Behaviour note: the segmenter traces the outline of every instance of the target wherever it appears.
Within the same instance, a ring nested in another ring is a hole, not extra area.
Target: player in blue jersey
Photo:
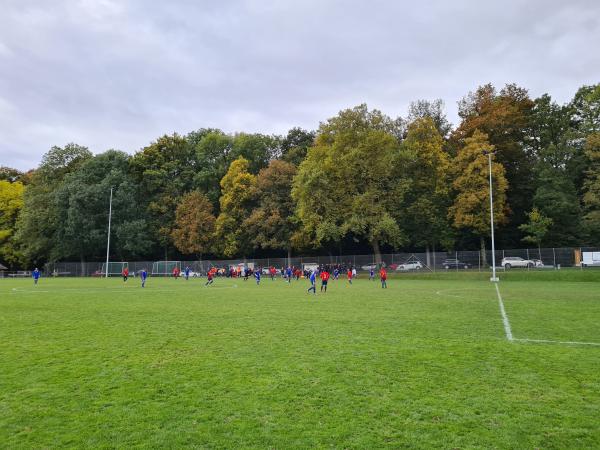
[[[142,269],[140,276],[141,278],[141,284],[142,288],[146,287],[145,286],[145,283],[148,275],[146,269]]]
[[[189,279],[190,269],[189,265],[188,267],[187,265],[184,272],[186,281]]]
[[[259,268],[257,268],[254,273],[256,281],[257,286],[258,285],[260,284],[261,274],[261,269]]]
[[[334,278],[334,280],[338,280],[339,274],[339,269],[336,267],[334,270],[333,274]]]
[[[309,292],[312,290],[314,295],[316,295],[316,270],[313,270],[310,275],[309,278],[310,284],[311,282],[311,287],[309,288],[307,292]]]
[[[37,267],[36,267],[34,271],[32,272],[32,276],[34,280],[34,284],[37,284],[39,279],[41,275],[41,273]]]
[[[374,272],[374,267],[372,266],[371,265],[370,272],[369,280],[372,281],[374,280],[375,273]]]
[[[292,268],[289,265],[286,270],[286,278],[288,283],[291,283],[291,281],[293,274]]]

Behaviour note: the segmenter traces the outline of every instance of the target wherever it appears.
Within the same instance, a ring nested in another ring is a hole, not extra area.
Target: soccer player
[[[320,276],[321,280],[321,292],[326,292],[327,290],[327,286],[330,275],[326,268],[324,268],[321,272]]]
[[[339,270],[336,266],[334,269],[333,276],[334,274],[334,279],[337,280],[338,280],[339,274]]]
[[[356,278],[357,276],[357,272],[355,267],[353,267],[352,270],[352,278]]]
[[[188,267],[187,265],[185,268],[185,277],[186,281],[189,279],[190,269],[189,265]]]
[[[307,292],[309,293],[312,289],[314,295],[316,295],[316,270],[313,270],[310,275],[309,278],[311,285]]]
[[[349,284],[353,284],[352,283],[353,274],[351,269],[348,269],[347,273],[347,277]]]
[[[175,266],[172,271],[172,274],[175,279],[177,279],[179,277],[180,271],[178,267],[176,266]]]
[[[261,271],[259,267],[254,273],[256,281],[256,284],[259,285],[260,283],[261,275]]]
[[[141,285],[143,289],[145,287],[145,283],[147,278],[147,272],[145,268],[141,270]]]
[[[382,288],[387,288],[387,282],[386,284],[387,277],[387,273],[384,267],[382,267],[380,271],[380,276]]]
[[[289,265],[286,270],[286,278],[288,283],[291,283],[292,277],[293,272],[291,267]]]
[[[373,266],[371,266],[370,271],[369,280],[372,281],[374,280],[374,270]]]
[[[37,284],[41,274],[38,268],[36,267],[32,273],[32,276],[34,280],[34,284]]]
[[[205,286],[207,286],[213,283],[214,276],[215,272],[214,273],[214,268],[212,268],[208,271],[207,276],[207,281],[205,284]]]
[[[129,272],[127,265],[126,267],[124,267],[122,271],[123,281],[126,282],[128,280]]]

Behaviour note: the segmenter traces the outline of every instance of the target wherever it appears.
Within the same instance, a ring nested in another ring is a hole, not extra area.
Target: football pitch
[[[600,448],[600,272],[565,271],[536,273],[520,272],[501,274],[498,293],[486,273],[455,273],[391,277],[384,291],[376,280],[331,281],[327,294],[307,294],[308,281],[247,281],[218,279],[207,288],[203,279],[150,278],[143,290],[138,279],[42,279],[36,287],[31,279],[0,280],[0,438],[2,448],[143,448],[150,447],[243,448]]]

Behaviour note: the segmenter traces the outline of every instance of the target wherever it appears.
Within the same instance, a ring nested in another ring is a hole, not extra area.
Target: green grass
[[[402,275],[389,280],[389,289],[381,290],[378,283],[359,280],[350,287],[346,281],[331,282],[327,295],[307,295],[305,280],[291,284],[265,279],[258,288],[253,282],[219,280],[206,289],[203,280],[150,279],[145,290],[133,278],[125,285],[118,279],[42,279],[35,288],[31,280],[0,280],[0,446],[4,448],[144,448],[151,447],[244,448],[600,448],[600,347],[506,341],[495,290],[486,273]],[[578,271],[532,273],[514,271],[501,275],[500,287],[515,338],[600,342],[600,272]]]

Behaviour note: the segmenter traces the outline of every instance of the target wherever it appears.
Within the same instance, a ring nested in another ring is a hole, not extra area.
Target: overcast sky
[[[24,170],[35,167],[49,147],[75,141],[96,153],[113,148],[133,153],[164,133],[185,133],[203,127],[218,127],[227,132],[244,131],[282,134],[295,125],[311,129],[340,110],[363,102],[394,117],[405,114],[409,103],[417,99],[443,99],[450,122],[457,123],[457,100],[487,81],[499,87],[512,81],[528,89],[533,97],[548,92],[560,103],[567,102],[581,85],[600,82],[600,0],[507,0],[491,2],[474,0],[404,1],[336,1],[318,0],[206,1],[184,0],[158,2],[119,0],[46,1],[2,0],[0,11],[0,164]]]

